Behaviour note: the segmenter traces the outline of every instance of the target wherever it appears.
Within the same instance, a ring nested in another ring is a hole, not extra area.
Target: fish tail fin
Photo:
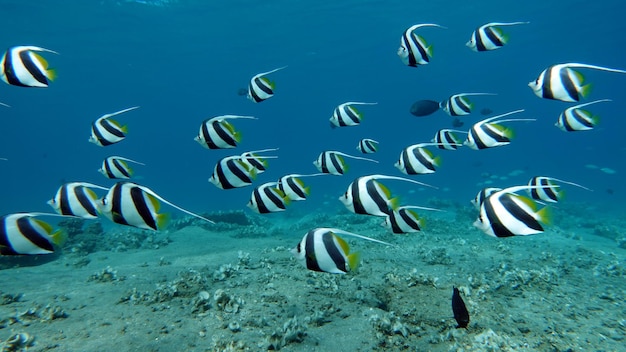
[[[594,126],[598,124],[600,121],[600,116],[596,115],[594,115],[591,117],[591,121]]]
[[[234,140],[238,143],[240,143],[242,139],[242,135],[241,132],[237,131],[236,130],[233,134]]]
[[[441,160],[442,160],[440,156],[436,156],[433,160],[432,164],[438,167],[442,166],[441,165]]]
[[[306,186],[305,188],[304,186],[304,192],[308,197],[310,194],[310,186]]]
[[[398,197],[394,197],[394,198],[389,199],[389,207],[393,210],[395,210],[399,208],[400,204],[400,200]]]
[[[552,225],[553,221],[552,218],[552,213],[551,208],[546,206],[541,209],[536,213],[537,215],[537,220],[546,225]]]
[[[347,256],[348,262],[349,267],[351,271],[355,271],[358,267],[359,266],[361,257],[360,252],[354,252],[356,253],[352,253]]]
[[[57,73],[55,69],[47,69],[46,72],[45,76],[51,81],[54,81],[57,77]]]
[[[506,33],[503,32],[502,34],[502,38],[501,40],[503,44],[507,44],[508,43],[510,39],[510,35]]]
[[[587,97],[590,93],[592,88],[592,85],[591,84],[587,84],[583,86],[582,86],[580,91],[580,95],[583,97]]]
[[[429,57],[433,57],[433,44],[431,44],[426,47],[426,52]]]
[[[60,229],[51,234],[51,236],[52,242],[56,245],[60,246],[61,245],[67,240],[67,233],[64,231]]]
[[[121,127],[122,132],[126,134],[128,133],[128,127],[129,126],[125,125]]]
[[[156,216],[156,221],[157,229],[160,230],[166,228],[168,224],[171,219],[171,217],[169,213],[161,213]]]

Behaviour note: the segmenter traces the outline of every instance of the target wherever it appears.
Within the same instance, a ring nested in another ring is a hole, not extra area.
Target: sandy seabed
[[[98,242],[122,237],[133,239],[106,250],[83,251],[83,244],[70,241],[61,254],[53,257],[0,258],[0,343],[6,351],[262,351],[267,350],[314,351],[624,351],[626,332],[626,237],[624,216],[586,219],[579,215],[587,209],[583,205],[558,211],[560,220],[541,235],[498,239],[489,237],[473,227],[474,210],[464,206],[437,204],[449,211],[433,216],[428,213],[426,230],[416,234],[392,235],[379,225],[382,219],[351,214],[275,214],[262,218],[242,212],[215,225],[206,225],[184,218],[166,232],[150,233],[116,226],[99,235]],[[316,227],[334,227],[391,242],[396,248],[356,239],[348,239],[353,251],[361,251],[362,265],[354,272],[344,275],[311,272],[302,267],[289,252],[306,232]],[[472,317],[468,329],[457,329],[451,310],[452,286],[458,286]]]

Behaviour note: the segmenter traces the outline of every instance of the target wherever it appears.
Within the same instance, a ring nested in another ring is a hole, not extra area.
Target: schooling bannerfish
[[[339,234],[359,238],[378,243],[389,245],[389,243],[353,233],[333,228],[316,228],[306,233],[302,239],[291,251],[298,262],[308,269],[314,271],[338,274],[344,274],[350,271],[354,271],[358,266],[360,257],[359,253],[350,253],[350,249],[348,243],[337,235]]]
[[[435,137],[431,141],[436,144],[437,148],[441,149],[450,150],[457,150],[461,146],[463,146],[463,140],[457,137],[455,133],[461,133],[466,134],[469,132],[450,129],[441,129],[436,132]]]
[[[401,38],[400,45],[398,49],[397,54],[405,65],[412,67],[416,67],[419,65],[424,65],[429,63],[432,56],[432,46],[428,45],[422,37],[414,33],[414,31],[422,27],[432,27],[447,28],[436,24],[417,24],[410,27],[406,30]]]
[[[330,119],[331,127],[333,128],[337,127],[356,126],[360,124],[363,118],[362,113],[352,105],[375,105],[378,103],[352,102],[348,102],[340,104],[336,107]]]
[[[236,131],[233,125],[226,120],[229,119],[257,119],[252,116],[228,115],[219,116],[204,120],[200,127],[198,136],[193,139],[207,149],[216,149],[235,148],[241,140],[241,136],[240,132]]]
[[[278,180],[278,187],[290,200],[295,201],[301,201],[306,199],[310,193],[310,187],[304,185],[303,181],[299,178],[304,177],[311,177],[315,176],[328,175],[324,173],[317,173],[315,174],[292,174],[286,175],[282,177]]]
[[[528,185],[532,187],[527,190],[532,198],[536,200],[554,203],[558,202],[563,197],[564,193],[560,186],[553,183],[555,182],[572,185],[586,190],[591,191],[590,189],[579,184],[551,177],[543,176],[535,176],[530,179]]]
[[[555,125],[560,129],[567,132],[590,130],[594,128],[599,121],[599,117],[586,110],[582,109],[583,107],[601,102],[606,102],[613,101],[610,99],[602,99],[569,107],[561,113]]]
[[[35,52],[48,52],[58,54],[57,52],[47,49],[35,46],[18,46],[8,48],[0,60],[0,78],[8,84],[18,86],[44,88],[48,87],[49,81],[53,81],[56,76],[55,70],[49,68],[46,60]]]
[[[103,115],[92,123],[91,134],[89,141],[99,146],[108,146],[119,142],[126,138],[126,134],[128,131],[127,126],[122,126],[116,121],[110,118],[117,115],[140,108],[136,106],[108,114]]]
[[[474,104],[466,97],[472,96],[497,95],[492,93],[461,93],[450,96],[447,100],[440,102],[440,108],[446,112],[449,115],[453,117],[456,116],[461,116],[470,114],[474,106]]]
[[[260,214],[264,214],[282,211],[286,210],[286,208],[290,201],[283,191],[278,188],[278,182],[268,182],[256,187],[253,191],[247,206],[252,210]]]
[[[378,149],[379,142],[375,140],[366,138],[360,140],[356,148],[362,153],[365,154],[370,154],[375,153],[379,150]]]
[[[401,206],[396,209],[392,209],[389,215],[385,219],[382,225],[390,229],[393,234],[400,234],[418,232],[424,227],[425,220],[420,217],[414,209],[430,210],[435,211],[440,211],[439,209],[417,206],[407,205],[409,206]]]
[[[313,163],[320,172],[335,175],[343,175],[347,171],[348,167],[344,159],[344,157],[378,163],[378,161],[372,159],[354,156],[340,152],[336,151],[323,151]]]
[[[402,150],[398,160],[394,165],[399,170],[403,173],[409,175],[413,175],[433,173],[436,171],[436,167],[440,167],[441,159],[439,156],[434,156],[432,152],[424,147],[431,145],[435,145],[435,143],[420,143],[409,146]]]
[[[126,158],[118,156],[110,156],[103,160],[102,167],[97,171],[106,177],[110,179],[127,179],[131,178],[134,172],[127,162],[129,162],[141,165],[145,165],[143,163]]]
[[[73,216],[88,219],[94,219],[98,217],[97,196],[91,188],[94,188],[108,191],[108,188],[85,182],[71,182],[62,185],[58,190],[54,198],[47,202],[58,214],[62,215]]]
[[[503,22],[491,22],[477,28],[472,34],[469,40],[465,45],[472,50],[478,52],[496,50],[508,43],[509,37],[497,26],[509,26],[525,24],[529,24],[529,22],[511,22],[507,23]]]
[[[470,321],[469,313],[463,300],[459,292],[458,288],[453,287],[453,293],[451,302],[452,304],[452,309],[454,317],[458,325],[457,324],[456,328],[467,328]]]
[[[0,255],[30,255],[49,254],[55,252],[55,245],[60,245],[65,239],[65,235],[61,230],[53,231],[52,226],[46,222],[33,218],[36,216],[61,216],[57,214],[39,213],[15,213],[6,215],[0,216]]]
[[[261,102],[270,98],[274,95],[275,83],[271,81],[266,77],[264,76],[286,68],[288,66],[284,66],[273,70],[257,74],[251,80],[249,84],[248,93],[247,98],[256,103]]]
[[[528,86],[532,89],[535,95],[541,98],[571,102],[576,102],[588,95],[590,88],[590,84],[584,85],[584,76],[579,72],[574,70],[574,68],[585,68],[618,73],[626,74],[626,70],[615,69],[598,66],[579,63],[565,63],[551,66],[541,72],[536,80],[529,82]]]
[[[468,133],[467,138],[463,145],[465,145],[472,149],[477,150],[501,146],[510,144],[514,132],[510,129],[499,124],[502,122],[521,121],[537,121],[534,119],[506,119],[496,120],[496,119],[524,111],[523,109],[518,110],[495,116],[482,120],[474,124]]]

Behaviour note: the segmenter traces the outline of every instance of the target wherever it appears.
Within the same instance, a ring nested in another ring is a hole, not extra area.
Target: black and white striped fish
[[[350,249],[348,243],[337,235],[339,234],[363,239],[382,244],[389,245],[391,244],[364,236],[334,228],[316,228],[306,233],[303,238],[291,251],[298,262],[308,269],[314,271],[338,274],[344,274],[350,271],[354,271],[358,266],[360,261],[360,257],[359,253],[350,253]]]
[[[530,235],[540,233],[544,231],[542,224],[547,224],[551,221],[548,211],[549,207],[538,208],[538,204],[532,199],[513,193],[522,190],[533,188],[528,186],[515,186],[498,191],[485,198],[480,208],[480,214],[474,225],[488,235],[495,237],[506,237]]]
[[[275,83],[271,81],[266,77],[264,76],[283,69],[288,66],[284,66],[273,70],[257,74],[251,80],[249,84],[247,98],[254,102],[258,103],[270,98],[274,95]]]
[[[284,176],[279,179],[278,183],[278,187],[290,200],[295,201],[301,201],[306,199],[310,193],[310,187],[304,185],[303,181],[299,178],[306,177],[311,177],[313,176],[328,175],[323,173],[318,173],[314,174],[289,174]]]
[[[110,179],[127,179],[131,178],[134,172],[127,162],[129,162],[141,165],[146,165],[142,163],[131,159],[130,159],[119,156],[110,156],[103,160],[102,167],[97,171],[106,177]]]
[[[283,211],[285,210],[290,201],[283,191],[278,188],[278,182],[268,182],[256,187],[253,191],[247,206],[252,210],[260,214],[264,214]]]
[[[492,194],[503,189],[499,188],[493,187],[487,187],[480,190],[471,202],[477,210],[479,210],[484,200]]]
[[[590,189],[579,184],[551,177],[541,176],[535,176],[530,179],[528,185],[532,187],[527,190],[531,197],[536,200],[546,202],[555,203],[562,199],[564,192],[559,185],[555,184],[555,182],[571,185],[590,191]]]
[[[461,133],[466,134],[469,132],[450,129],[440,129],[435,135],[435,136],[431,141],[436,144],[437,148],[441,149],[450,150],[457,150],[459,146],[463,146],[463,140],[457,137],[455,133]]]
[[[507,23],[503,22],[491,22],[477,28],[472,34],[469,40],[465,45],[472,50],[478,52],[496,50],[507,44],[509,39],[507,34],[506,34],[497,26],[509,26],[525,24],[529,24],[529,22],[511,22]]]
[[[356,214],[361,214],[377,216],[388,216],[397,206],[398,198],[393,198],[389,189],[377,180],[381,179],[400,180],[430,187],[430,185],[409,179],[398,177],[375,174],[356,178],[348,187],[346,191],[339,199],[346,207],[347,209]]]
[[[474,104],[466,97],[472,96],[497,95],[492,93],[460,93],[450,96],[447,100],[440,102],[440,108],[445,111],[448,115],[453,116],[461,116],[470,114],[474,106]]]
[[[61,244],[65,239],[65,235],[61,230],[53,231],[52,225],[33,217],[46,215],[53,216],[60,216],[56,214],[40,213],[15,213],[6,215],[0,216],[0,255],[32,255],[49,254],[55,252],[55,247]]]
[[[0,60],[0,78],[8,84],[17,86],[45,88],[49,86],[49,81],[53,81],[56,76],[55,70],[49,68],[46,60],[35,52],[48,52],[58,54],[57,52],[47,49],[35,46],[18,46],[10,48],[5,52]]]
[[[375,153],[379,150],[378,149],[379,142],[375,140],[366,138],[360,140],[356,148],[362,153],[365,154],[370,154]]]
[[[536,96],[541,98],[557,100],[568,102],[576,102],[588,95],[590,88],[590,84],[584,85],[584,76],[579,72],[574,70],[574,68],[585,68],[611,72],[626,74],[626,70],[615,69],[598,66],[579,63],[565,63],[551,66],[541,72],[536,80],[529,82],[528,86],[532,89]]]
[[[477,150],[506,145],[510,143],[513,136],[513,131],[510,129],[501,125],[502,122],[521,121],[536,121],[536,119],[506,119],[496,120],[499,118],[525,111],[522,109],[495,116],[482,120],[474,124],[468,133],[467,138],[463,144],[472,149]]]
[[[257,119],[252,116],[228,115],[219,116],[204,120],[200,127],[198,136],[193,139],[207,149],[216,149],[235,148],[241,140],[241,136],[240,132],[236,131],[233,125],[226,120],[229,119]]]
[[[159,230],[164,228],[169,217],[167,213],[159,213],[161,202],[169,205],[187,214],[211,223],[212,221],[175,205],[166,200],[147,187],[134,183],[126,181],[122,181],[117,183],[111,187],[106,195],[97,201],[99,212],[115,223],[150,230]]]
[[[99,146],[106,146],[120,142],[126,137],[127,130],[127,126],[122,126],[116,121],[110,118],[117,115],[140,108],[136,106],[112,113],[103,115],[92,123],[91,134],[89,141]]]
[[[243,162],[242,157],[238,155],[225,157],[217,162],[214,168],[214,171],[208,181],[221,189],[232,189],[251,185],[256,176],[258,171],[254,168]]]
[[[337,175],[343,175],[347,170],[348,166],[345,161],[344,157],[355,159],[368,161],[378,163],[378,161],[371,159],[349,155],[341,152],[335,151],[323,151],[313,163],[320,172],[328,174]]]
[[[90,188],[95,188],[108,191],[108,188],[85,182],[71,182],[62,185],[58,190],[54,198],[50,199],[48,203],[58,214],[62,215],[73,216],[88,219],[93,219],[98,217],[97,198],[97,194]]]
[[[257,155],[260,153],[273,151],[277,151],[279,148],[270,148],[272,149],[267,149],[245,152],[240,155],[242,162],[252,168],[256,169],[256,173],[259,174],[265,172],[268,166],[267,159],[274,159],[279,157],[273,156]]]
[[[432,152],[424,147],[431,145],[438,145],[435,143],[420,143],[418,144],[411,145],[402,150],[398,160],[394,165],[399,170],[403,173],[409,175],[413,175],[434,173],[436,171],[436,167],[440,166],[441,160],[440,156],[434,156]]]
[[[347,102],[337,106],[334,110],[332,115],[330,119],[331,127],[333,128],[337,127],[356,126],[360,124],[362,120],[362,113],[353,106],[351,105],[375,105],[378,103],[354,102]]]
[[[429,210],[436,211],[440,211],[439,209],[417,206],[412,206],[402,206],[391,211],[382,224],[385,227],[391,230],[393,234],[398,234],[418,232],[424,227],[425,222],[423,218],[420,218],[416,211],[412,210],[415,209]]]
[[[560,129],[567,132],[590,130],[594,128],[599,121],[599,117],[586,110],[582,109],[583,107],[601,102],[613,101],[610,99],[603,99],[581,104],[575,105],[564,110],[560,115],[555,125]]]
[[[400,46],[397,52],[397,54],[405,65],[412,67],[416,67],[419,65],[424,65],[429,63],[432,56],[432,46],[429,46],[422,37],[414,33],[415,30],[424,27],[432,27],[447,28],[436,24],[417,24],[408,28],[404,33],[400,41]]]

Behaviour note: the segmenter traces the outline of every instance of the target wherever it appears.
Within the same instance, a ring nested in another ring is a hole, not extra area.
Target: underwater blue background
[[[506,175],[517,169],[525,173],[494,183],[501,187],[525,184],[532,175],[550,176],[586,185],[593,193],[567,186],[568,201],[587,202],[592,207],[615,210],[624,205],[626,161],[624,98],[626,75],[580,69],[594,89],[586,101],[608,98],[615,100],[588,108],[603,118],[594,130],[567,134],[553,126],[560,112],[571,104],[537,98],[527,86],[545,68],[555,63],[576,62],[626,69],[623,14],[626,7],[622,1],[496,1],[186,1],[166,2],[88,1],[5,1],[0,2],[0,47],[36,45],[60,52],[43,54],[59,76],[47,89],[30,89],[0,84],[0,100],[13,107],[0,109],[0,156],[10,160],[0,162],[0,215],[20,211],[51,211],[46,202],[63,182],[84,181],[106,186],[114,184],[96,171],[105,157],[118,154],[147,164],[133,166],[139,182],[174,203],[195,212],[244,208],[253,187],[222,191],[207,182],[217,159],[251,150],[279,148],[266,173],[259,175],[255,185],[277,179],[287,173],[317,173],[312,162],[322,150],[335,150],[361,156],[355,148],[361,137],[379,140],[381,152],[371,155],[379,164],[347,159],[350,169],[345,176],[327,176],[304,179],[313,188],[309,201],[292,204],[293,208],[330,211],[345,209],[337,199],[355,177],[374,173],[403,176],[393,165],[403,147],[430,140],[439,128],[450,128],[452,119],[441,110],[428,117],[416,118],[409,113],[410,104],[419,99],[441,100],[460,92],[491,92],[499,95],[473,98],[477,108],[472,115],[461,117],[466,127],[483,118],[477,111],[486,106],[498,114],[522,108],[527,111],[514,117],[538,119],[535,123],[508,123],[517,133],[511,145],[487,150],[432,151],[444,162],[435,174],[410,177],[440,187],[416,192],[414,185],[391,181],[382,181],[407,204],[425,204],[426,199],[435,197],[468,204],[490,175]],[[237,149],[205,150],[193,140],[203,119],[224,114],[254,115],[259,120],[233,120],[244,139]],[[396,54],[402,32],[415,23],[437,23],[449,29],[425,28],[418,32],[435,47],[431,64],[417,68],[405,67]],[[463,45],[477,26],[492,21],[530,21],[530,24],[503,28],[510,36],[510,43],[500,50],[476,54]],[[91,122],[102,115],[138,105],[142,108],[116,117],[130,128],[126,141],[104,148],[88,143]],[[276,96],[257,105],[237,94],[253,75],[285,65],[289,67],[268,77],[276,83]],[[337,105],[347,101],[379,102],[376,106],[359,107],[365,116],[361,126],[331,129],[328,120]],[[605,173],[588,165],[613,168],[615,174]]]

